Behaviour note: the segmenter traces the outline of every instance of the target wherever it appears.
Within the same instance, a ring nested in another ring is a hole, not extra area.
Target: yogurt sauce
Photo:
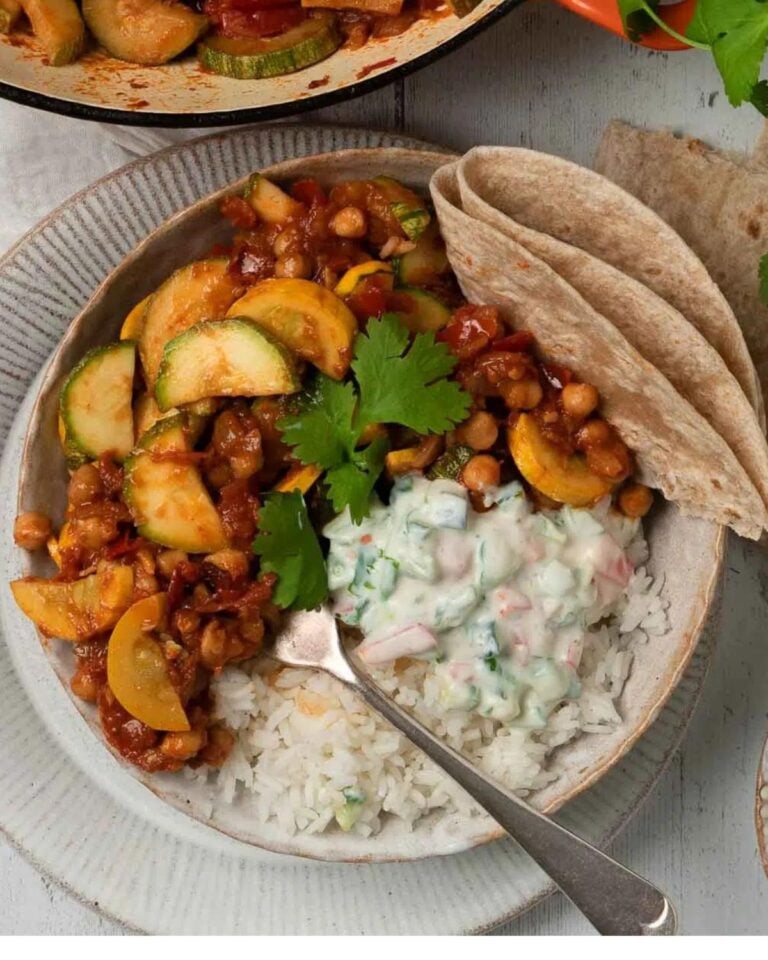
[[[487,497],[494,508],[482,514],[471,509],[466,489],[456,482],[407,475],[395,483],[388,507],[376,500],[363,524],[354,526],[347,512],[334,519],[323,531],[330,541],[328,576],[335,611],[346,623],[359,627],[365,637],[357,652],[370,664],[384,663],[403,656],[433,660],[443,706],[491,716],[511,726],[540,729],[559,702],[580,696],[578,669],[588,628],[614,612],[634,570],[625,550],[638,531],[639,523],[619,516],[602,504],[590,510],[570,508],[534,513],[521,485],[513,481]]]

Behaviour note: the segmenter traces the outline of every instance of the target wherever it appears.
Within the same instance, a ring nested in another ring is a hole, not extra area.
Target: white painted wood
[[[554,152],[588,164],[604,124],[615,116],[637,124],[668,125],[732,149],[747,149],[759,131],[759,118],[749,107],[736,111],[726,103],[713,67],[704,55],[680,54],[667,57],[634,48],[547,4],[537,4],[512,14],[474,42],[408,80],[358,100],[315,113],[318,120],[401,130],[460,149],[479,143],[520,144]],[[680,908],[683,931],[689,934],[768,934],[768,884],[758,863],[752,813],[756,768],[768,710],[768,553],[733,539],[730,546],[720,645],[685,745],[646,805],[614,847],[617,856],[670,892]],[[0,181],[7,184],[10,155],[28,153],[43,130],[59,147],[39,150],[33,171],[36,183],[49,184],[49,191],[0,190],[0,247],[6,244],[70,192],[129,158],[97,127],[4,105],[0,105]],[[43,878],[14,850],[0,842],[0,934],[107,934],[124,932]],[[499,932],[509,934],[587,934],[590,928],[562,897],[554,897]],[[63,173],[62,143],[72,144]]]

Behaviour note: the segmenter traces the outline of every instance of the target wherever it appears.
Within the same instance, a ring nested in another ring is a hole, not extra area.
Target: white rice
[[[226,668],[213,684],[217,715],[238,735],[234,750],[221,771],[188,771],[187,776],[208,781],[214,804],[230,803],[240,795],[249,795],[259,821],[273,820],[288,834],[339,829],[335,816],[345,805],[344,791],[352,788],[365,799],[354,807],[355,822],[345,826],[364,838],[378,832],[387,817],[396,817],[410,825],[434,811],[461,816],[476,815],[477,809],[467,795],[396,731],[339,682],[320,672],[293,668],[278,670],[273,662],[263,658],[248,665]],[[438,686],[429,663],[414,662],[402,671],[389,666],[374,674],[382,689],[450,744],[499,781],[522,794],[543,787],[557,777],[546,766],[551,751],[582,734],[603,734],[622,722],[615,705],[631,669],[634,646],[668,630],[661,580],[653,581],[641,565],[648,558],[645,543],[639,536],[628,549],[637,568],[610,622],[594,627],[588,634],[579,671],[582,684],[581,697],[554,710],[544,730],[526,730],[504,727],[492,719],[442,708],[438,700]]]

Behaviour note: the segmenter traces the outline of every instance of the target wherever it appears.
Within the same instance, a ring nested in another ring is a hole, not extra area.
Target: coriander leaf
[[[282,432],[284,440],[294,448],[294,453],[304,464],[316,464],[325,469],[331,468],[346,458],[348,451],[354,449],[357,436],[352,427],[356,398],[352,383],[340,383],[320,373],[308,400],[303,401],[298,414],[282,418],[277,425]]]
[[[394,314],[385,314],[382,318],[369,320],[366,331],[357,336],[352,367],[359,385],[360,401],[356,422],[360,429],[370,423],[397,423],[423,434],[445,432],[467,417],[471,398],[454,382],[444,379],[455,367],[456,361],[443,344],[437,344],[432,333],[418,333],[410,345],[407,331]]]
[[[273,601],[283,609],[314,609],[326,599],[328,592],[326,566],[317,536],[311,524],[302,495],[296,491],[290,493],[271,493],[259,512],[259,534],[253,542],[252,549],[260,558],[262,571],[277,574],[278,579]]]
[[[330,498],[335,511],[340,514],[348,505],[352,521],[358,525],[368,513],[371,494],[384,465],[384,458],[390,446],[387,437],[378,437],[367,447],[353,452],[349,461],[329,470],[326,475]]]
[[[768,307],[768,254],[766,254],[761,257],[759,264],[759,291],[760,297],[763,303]]]
[[[755,85],[750,98],[750,103],[764,116],[768,117],[768,81],[762,80]]]
[[[621,15],[623,25],[628,38],[636,43],[646,34],[652,31],[656,25],[647,12],[648,7],[656,11],[658,5],[658,0],[618,0],[619,11]]]
[[[694,16],[685,34],[693,41],[710,45],[730,102],[735,106],[752,99],[759,80],[760,70],[768,43],[768,4],[763,0],[699,0]],[[757,94],[760,103],[759,90]]]

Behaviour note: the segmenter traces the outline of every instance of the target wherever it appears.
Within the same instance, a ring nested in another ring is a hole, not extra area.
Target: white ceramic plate
[[[253,81],[239,81],[200,71],[194,54],[159,68],[123,63],[93,50],[72,65],[55,69],[46,65],[33,37],[20,34],[0,38],[0,96],[17,102],[80,118],[146,126],[205,127],[267,120],[344,101],[383,86],[435,60],[463,44],[524,0],[483,0],[466,18],[449,15],[434,21],[420,20],[399,37],[371,41],[356,51],[341,50],[312,67],[282,77]]]
[[[531,905],[551,888],[512,842],[503,841],[440,861],[379,864],[322,864],[263,852],[201,825],[155,797],[111,757],[79,716],[56,677],[30,627],[12,605],[7,587],[1,586],[3,643],[0,647],[0,725],[0,825],[45,870],[84,898],[136,927],[156,932],[344,932],[348,933],[465,932],[487,927]],[[15,415],[15,425],[7,439],[0,480],[2,492],[0,573],[3,583],[19,573],[20,557],[9,542],[21,448],[36,391],[28,386],[70,320],[104,277],[143,236],[174,212],[247,172],[284,158],[344,147],[419,146],[409,141],[358,131],[290,127],[245,131],[188,144],[135,163],[74,198],[28,236],[0,264],[0,306],[6,319],[6,335],[0,345],[0,427],[3,438]],[[682,736],[710,655],[706,637],[694,653],[688,671],[651,729],[605,778],[567,807],[562,819],[591,839],[602,842],[622,825],[650,788]]]

